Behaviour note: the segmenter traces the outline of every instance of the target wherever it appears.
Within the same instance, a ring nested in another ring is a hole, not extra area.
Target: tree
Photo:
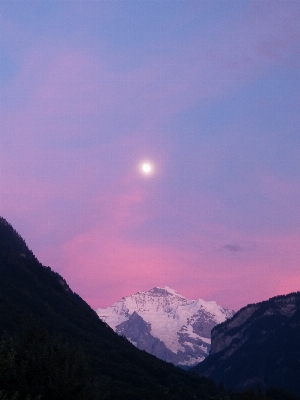
[[[83,354],[75,347],[55,336],[51,336],[44,331],[40,330],[33,326],[21,340],[12,337],[7,335],[0,340],[0,396],[0,400],[37,400],[40,398],[44,400],[82,400],[94,398],[92,394],[91,386],[89,380],[88,365]]]

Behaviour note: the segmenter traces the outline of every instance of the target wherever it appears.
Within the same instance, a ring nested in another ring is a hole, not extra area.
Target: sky
[[[104,308],[126,296],[155,287],[169,286],[190,299],[214,300],[224,307],[235,309],[278,295],[300,290],[300,1],[214,0],[131,0],[23,1],[1,0],[0,6],[0,214],[13,225],[39,260],[63,276],[71,288],[94,308]],[[144,162],[150,163],[152,170],[146,174],[141,167]]]

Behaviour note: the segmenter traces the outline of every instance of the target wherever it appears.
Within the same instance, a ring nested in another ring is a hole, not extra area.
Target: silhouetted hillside
[[[117,400],[151,400],[167,399],[174,400],[195,399],[238,400],[259,398],[253,393],[237,394],[224,391],[205,378],[182,370],[134,347],[129,341],[113,332],[79,296],[72,292],[63,278],[49,268],[42,265],[28,248],[25,242],[5,219],[0,217],[0,400],[96,400],[100,399]],[[276,393],[264,400],[277,400]],[[291,398],[282,396],[281,400]]]
[[[64,359],[65,365],[72,365],[67,348],[79,348],[86,356],[90,377],[97,387],[97,398],[114,399],[205,399],[209,395],[216,395],[223,392],[218,390],[207,380],[183,371],[135,348],[129,341],[113,332],[79,296],[72,292],[63,278],[49,268],[42,265],[28,248],[25,242],[6,220],[0,218],[0,335],[7,333],[8,337],[2,341],[2,354],[0,351],[0,367],[2,371],[2,389],[7,389],[8,380],[12,391],[20,384],[18,374],[23,376],[24,382],[23,387],[29,387],[32,380],[32,371],[35,367],[36,374],[35,381],[45,382],[45,373],[52,373],[39,371],[48,363],[43,363],[38,354],[43,354],[46,358],[47,351],[51,353],[53,369],[57,368],[58,359]],[[35,339],[28,348],[28,330],[32,330],[32,320],[37,327],[34,336],[42,339]],[[62,344],[52,346],[46,342],[57,343],[57,341]],[[10,347],[11,342],[11,353],[7,353],[5,349]],[[3,380],[6,375],[8,376],[6,384]]]
[[[216,382],[222,382],[225,386],[235,389],[242,390],[259,387],[263,389],[275,387],[290,391],[300,395],[300,292],[282,296],[278,296],[257,304],[251,304],[243,308],[229,320],[215,327],[212,331],[212,342],[210,355],[205,361],[197,366],[192,370],[211,378]]]

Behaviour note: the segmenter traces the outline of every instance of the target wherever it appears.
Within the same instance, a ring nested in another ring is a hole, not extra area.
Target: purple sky
[[[0,51],[0,179],[0,212],[24,238],[39,260],[61,274],[73,289],[93,307],[106,307],[126,295],[157,286],[170,286],[186,297],[217,301],[223,306],[237,309],[247,304],[300,289],[300,1],[198,1],[146,1],[4,1],[0,3],[1,46]],[[153,163],[153,173],[148,176],[141,174],[140,165],[145,159]]]

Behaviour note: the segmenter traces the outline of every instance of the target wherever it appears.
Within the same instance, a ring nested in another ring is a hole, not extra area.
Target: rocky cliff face
[[[202,299],[188,300],[169,287],[161,288],[157,287],[147,292],[139,292],[134,295],[125,298],[106,309],[98,309],[97,314],[120,335],[127,337],[135,346],[175,365],[190,366],[202,361],[208,355],[210,347],[210,336],[212,328],[233,315],[233,311],[224,309],[215,302],[206,302]]]
[[[270,387],[278,387],[300,394],[300,301],[300,292],[282,296],[278,296],[263,302],[249,305],[238,312],[230,319],[212,329],[210,355],[205,361],[193,369],[197,372],[203,374],[234,389],[242,390],[252,387],[260,386],[264,389]]]

